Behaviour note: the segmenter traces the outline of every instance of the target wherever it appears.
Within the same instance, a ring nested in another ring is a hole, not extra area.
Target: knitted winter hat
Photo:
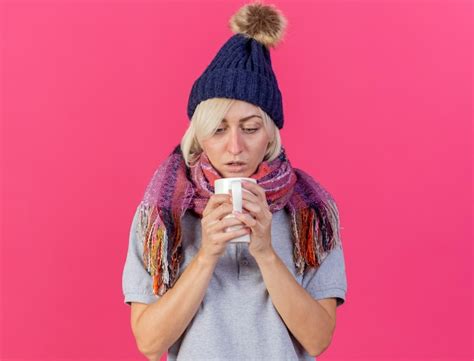
[[[280,130],[283,126],[284,120],[281,93],[271,63],[269,48],[274,47],[282,40],[287,21],[280,11],[273,6],[256,2],[242,6],[230,19],[229,26],[235,34],[222,46],[215,57],[202,74],[194,83],[188,101],[187,113],[190,121],[197,106],[200,102],[210,98],[218,97],[238,99],[251,103],[260,107],[270,116]]]

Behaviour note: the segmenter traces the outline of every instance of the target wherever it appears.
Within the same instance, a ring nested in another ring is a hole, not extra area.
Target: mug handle
[[[243,212],[242,211],[242,185],[240,181],[235,181],[231,183],[232,193],[233,207],[233,211]]]

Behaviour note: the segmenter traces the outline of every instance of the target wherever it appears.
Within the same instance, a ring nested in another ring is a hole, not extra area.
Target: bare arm
[[[315,300],[305,289],[300,286],[279,257],[272,249],[267,255],[258,256],[256,260],[260,269],[272,302],[288,328],[295,337],[307,351],[311,356],[319,356],[330,344],[336,325],[336,299],[332,298],[323,300]]]
[[[140,316],[135,327],[135,336],[139,350],[150,360],[159,360],[161,356],[180,336],[184,331],[197,311],[203,299],[215,267],[215,262],[209,261],[203,258],[199,251],[171,289],[164,294],[156,303],[150,304]]]

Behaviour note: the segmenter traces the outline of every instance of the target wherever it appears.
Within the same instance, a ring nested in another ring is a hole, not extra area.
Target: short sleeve
[[[306,268],[303,276],[302,283],[303,288],[316,299],[332,298],[336,298],[338,307],[344,303],[346,299],[347,287],[347,280],[346,276],[344,254],[342,247],[339,245],[332,249],[318,268],[310,267]]]
[[[122,277],[122,289],[124,297],[124,303],[131,305],[131,302],[138,302],[148,304],[156,302],[160,297],[153,294],[153,278],[147,271],[143,263],[143,243],[139,238],[137,233],[138,219],[138,209],[137,207],[130,229],[128,249]]]

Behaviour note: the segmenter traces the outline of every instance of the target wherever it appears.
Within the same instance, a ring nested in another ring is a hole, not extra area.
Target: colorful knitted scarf
[[[183,255],[181,227],[181,219],[186,211],[190,210],[202,218],[203,211],[214,190],[214,179],[222,178],[212,165],[204,152],[190,168],[186,166],[179,144],[164,162],[158,167],[146,189],[144,197],[139,206],[138,234],[143,243],[143,261],[148,273],[153,276],[153,293],[160,296],[173,286],[177,278]],[[272,213],[285,208],[291,216],[291,221],[294,261],[298,274],[302,274],[306,266],[318,267],[333,248],[341,244],[339,229],[339,215],[335,202],[329,193],[306,173],[291,166],[282,146],[279,156],[272,161],[263,161],[252,176],[265,191],[267,202]]]

